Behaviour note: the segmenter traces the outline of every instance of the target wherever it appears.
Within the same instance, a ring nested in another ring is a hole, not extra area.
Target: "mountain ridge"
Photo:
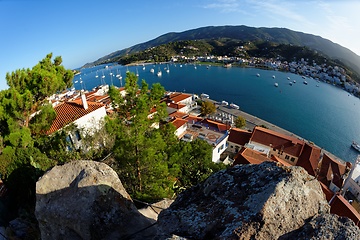
[[[116,51],[104,56],[93,62],[85,64],[84,67],[104,63],[106,60],[132,53],[171,42],[186,40],[214,39],[219,38],[231,38],[246,41],[255,41],[259,40],[268,41],[281,44],[290,44],[300,46],[305,46],[324,54],[335,60],[341,61],[354,71],[360,76],[360,57],[349,49],[320,36],[291,30],[286,28],[251,27],[243,25],[233,26],[228,25],[226,26],[209,26],[192,29],[181,32],[169,32],[146,42],[140,43],[124,49]]]

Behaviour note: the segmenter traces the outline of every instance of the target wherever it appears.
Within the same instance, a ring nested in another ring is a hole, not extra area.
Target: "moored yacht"
[[[355,149],[360,152],[360,146],[357,142],[353,141],[351,146]]]
[[[235,109],[239,109],[239,106],[233,103],[232,104],[231,102],[230,107]]]

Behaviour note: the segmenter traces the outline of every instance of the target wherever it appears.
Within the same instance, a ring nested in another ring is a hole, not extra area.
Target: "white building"
[[[67,135],[68,148],[69,150],[73,148],[78,149],[81,147],[81,141],[84,136],[88,134],[92,134],[103,126],[103,121],[106,114],[105,105],[101,103],[94,102],[90,102],[86,101],[85,95],[82,93],[81,99],[77,99],[73,101],[64,102],[57,105],[54,109],[56,113],[56,117],[52,124],[50,128],[46,133],[49,135],[54,133],[67,127],[72,124],[76,125],[74,129],[68,130]]]
[[[360,200],[360,165],[359,156],[358,158],[351,170],[348,177],[345,182],[343,188],[343,192],[349,191],[356,197],[359,202]]]

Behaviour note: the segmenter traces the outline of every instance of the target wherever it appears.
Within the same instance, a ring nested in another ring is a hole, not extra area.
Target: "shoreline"
[[[338,157],[332,153],[319,146],[315,143],[304,138],[291,132],[272,123],[266,121],[248,113],[240,110],[241,109],[235,109],[228,106],[220,105],[222,104],[212,99],[208,99],[206,100],[210,101],[215,104],[217,111],[220,112],[226,113],[231,115],[235,118],[239,116],[244,118],[246,122],[246,126],[243,129],[252,131],[255,126],[265,125],[268,129],[290,136],[295,137],[306,142],[319,148],[324,153],[325,153],[333,159],[343,163],[344,163],[348,162]]]

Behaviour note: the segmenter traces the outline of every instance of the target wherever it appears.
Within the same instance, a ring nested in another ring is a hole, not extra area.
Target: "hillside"
[[[246,42],[247,41],[255,42],[260,41],[267,41],[279,44],[290,44],[296,46],[304,46],[317,51],[331,58],[335,61],[339,61],[345,64],[349,68],[356,72],[360,77],[360,57],[348,49],[319,36],[298,32],[283,28],[258,28],[245,26],[241,25],[242,26],[212,26],[199,28],[177,33],[173,32],[165,34],[147,42],[138,44],[122,50],[116,51],[97,60],[91,63],[86,64],[84,67],[101,64],[110,59],[118,58],[122,56],[144,50],[153,47],[172,42],[187,40],[198,40],[203,39],[214,40],[223,38],[234,39]]]

